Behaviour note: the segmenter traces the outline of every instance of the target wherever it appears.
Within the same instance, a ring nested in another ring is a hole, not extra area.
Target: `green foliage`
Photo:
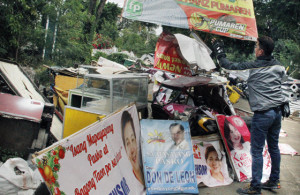
[[[155,49],[155,47],[158,37],[156,36],[154,31],[152,31],[146,24],[148,23],[139,22],[135,21],[133,22],[128,22],[126,28],[122,29],[120,37],[116,40],[116,46],[120,49],[134,52],[136,55],[140,57],[142,55],[146,53],[153,53]]]
[[[271,36],[274,40],[283,39],[290,39],[296,41],[299,45],[300,37],[300,30],[299,26],[300,14],[299,16],[300,1],[293,1],[271,0],[257,0],[253,1],[255,10],[258,29],[259,35],[266,35]]]
[[[91,44],[86,44],[87,35],[83,33],[84,22],[87,17],[87,13],[83,10],[83,6],[80,1],[71,0],[73,1],[66,1],[62,6],[60,12],[60,16],[58,20],[59,27],[58,25],[57,33],[56,44],[52,54],[52,60],[56,62],[56,65],[69,67],[74,65],[76,63],[80,63],[84,64],[90,61],[90,54],[92,46]]]
[[[299,75],[300,55],[300,47],[298,44],[291,40],[285,39],[280,39],[275,43],[277,43],[273,53],[277,60],[278,59],[285,67],[289,67],[289,71],[288,74],[289,74],[293,73],[292,77],[299,79],[300,79]]]
[[[122,53],[115,53],[110,55],[106,58],[112,61],[116,62],[123,65],[125,60],[126,59],[130,56],[127,55]]]
[[[281,63],[287,67],[290,66],[290,72],[297,73],[291,76],[300,79],[299,75],[300,55],[299,47],[300,43],[300,27],[299,23],[300,17],[299,11],[300,5],[300,1],[292,1],[270,0],[257,0],[253,1],[256,15],[257,26],[259,34],[259,36],[266,35],[272,37],[276,44],[275,45],[274,55]]]
[[[118,38],[119,34],[116,22],[112,22],[110,21],[104,20],[102,25],[102,29],[98,32],[102,35],[108,39],[114,41]]]
[[[108,2],[105,5],[105,6],[101,15],[101,18],[98,24],[97,28],[97,32],[98,32],[102,33],[100,34],[109,35],[104,33],[104,32],[109,33],[118,34],[116,28],[117,30],[117,26],[116,23],[119,15],[121,14],[122,10],[123,9],[119,8],[117,4]],[[115,36],[108,36],[110,37],[114,40],[115,40],[117,35],[113,35]],[[115,30],[110,32],[106,30],[111,30],[107,28],[114,28],[112,29]],[[107,26],[110,25],[110,27]]]
[[[124,64],[126,58],[127,60],[129,57],[128,55],[121,53],[116,53],[109,55],[106,54],[102,52],[97,52],[92,58],[92,60],[98,61],[99,58],[102,57],[112,61],[116,62],[120,64]]]
[[[24,46],[21,46],[18,55],[17,60],[23,64],[24,65],[29,66],[35,68],[37,68],[40,63],[41,65],[42,61],[41,49],[43,45],[44,44],[40,44],[43,42],[44,31],[39,27],[41,26],[37,26],[35,30],[25,31],[22,34],[22,36],[27,37],[22,40],[27,40],[23,43],[19,42]]]
[[[188,29],[182,29],[174,27],[166,26],[162,26],[163,30],[163,32],[165,32],[173,34],[179,33],[184,35],[189,36],[191,31]]]
[[[24,154],[8,149],[0,147],[0,161],[4,163],[5,162],[10,158],[17,158],[15,157],[23,158],[25,157]]]
[[[255,54],[250,55],[245,53],[241,53],[240,51],[234,50],[230,53],[228,53],[226,54],[229,60],[236,62],[249,61],[255,60]]]
[[[36,71],[35,80],[39,82],[38,83],[39,85],[48,86],[50,85],[49,80],[50,75],[49,74],[49,70],[46,68],[44,67],[40,67],[36,69]]]
[[[108,57],[109,56],[105,53],[101,52],[97,52],[92,58],[92,60],[98,61],[99,58],[102,57],[107,59]]]
[[[30,44],[35,47],[37,42],[34,40],[39,40],[39,33],[36,33],[36,29],[38,29],[39,14],[41,13],[41,8],[45,3],[44,1],[30,0],[24,0],[10,1],[6,0],[1,2],[0,9],[0,45],[0,58],[15,59],[15,61],[19,61],[20,50]]]

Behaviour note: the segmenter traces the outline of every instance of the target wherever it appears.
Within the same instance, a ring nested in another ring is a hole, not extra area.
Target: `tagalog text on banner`
[[[91,125],[39,152],[33,160],[44,180],[51,194],[58,194],[65,195],[72,194],[76,195],[119,194],[142,194],[145,190],[141,166],[139,143],[140,132],[138,114],[135,106],[130,107],[115,114],[101,121],[96,122]],[[131,144],[135,150],[133,158],[126,144],[129,136]]]

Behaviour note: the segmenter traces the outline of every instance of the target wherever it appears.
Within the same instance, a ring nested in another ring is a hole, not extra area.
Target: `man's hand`
[[[224,45],[223,41],[219,41],[214,38],[213,40],[212,38],[212,42],[213,50],[218,60],[224,57],[225,59],[226,55],[224,49]]]

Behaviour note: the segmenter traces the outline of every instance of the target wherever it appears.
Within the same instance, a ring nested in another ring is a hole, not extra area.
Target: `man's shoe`
[[[261,195],[261,190],[262,189],[253,187],[250,185],[242,189],[241,188],[237,190],[237,194],[238,193],[241,195],[249,195],[247,194],[256,195]]]
[[[280,181],[278,180],[274,181],[268,180],[268,181],[262,184],[261,187],[263,189],[279,189],[281,188],[280,183]]]

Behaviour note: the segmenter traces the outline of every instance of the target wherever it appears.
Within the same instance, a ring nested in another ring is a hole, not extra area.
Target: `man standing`
[[[229,70],[244,70],[249,69],[249,76],[247,81],[249,90],[249,101],[250,107],[254,114],[251,126],[251,143],[252,165],[252,177],[251,184],[247,187],[243,189],[239,189],[237,193],[244,194],[261,194],[261,189],[280,189],[280,184],[279,180],[280,172],[280,152],[278,146],[279,135],[281,127],[281,118],[282,116],[280,106],[289,99],[282,94],[281,85],[285,76],[285,69],[280,63],[271,56],[274,48],[274,41],[269,37],[266,36],[258,38],[255,48],[256,61],[235,63],[229,61],[226,57],[222,42],[220,42],[213,40],[213,48],[220,65],[222,67]],[[262,153],[265,144],[265,140],[267,140],[268,147],[271,158],[271,173],[269,179],[266,183],[261,184],[263,164],[263,157]]]
[[[169,128],[172,139],[174,142],[170,149],[173,150],[185,150],[189,149],[189,146],[187,141],[185,140],[184,135],[184,128],[181,124],[177,123],[172,123]]]

